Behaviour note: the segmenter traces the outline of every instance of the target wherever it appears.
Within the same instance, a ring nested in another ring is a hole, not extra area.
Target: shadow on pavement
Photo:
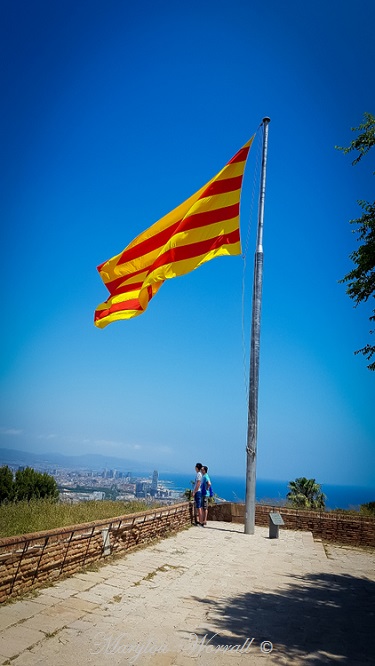
[[[224,599],[196,598],[200,603],[207,605],[206,614],[208,629],[202,628],[195,633],[201,641],[206,634],[211,646],[242,644],[248,639],[254,638],[253,647],[258,650],[262,641],[269,641],[273,644],[272,663],[278,663],[278,654],[282,664],[300,663],[302,656],[306,664],[336,663],[353,666],[375,664],[375,583],[367,578],[359,578],[349,575],[337,575],[321,573],[297,577],[278,592],[251,592]]]

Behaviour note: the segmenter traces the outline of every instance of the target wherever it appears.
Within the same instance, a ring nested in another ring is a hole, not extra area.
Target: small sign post
[[[279,529],[280,525],[284,525],[284,522],[280,513],[278,512],[270,512],[269,515],[269,538],[279,538]]]

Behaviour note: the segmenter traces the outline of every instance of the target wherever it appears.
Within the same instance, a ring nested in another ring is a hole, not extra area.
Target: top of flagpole
[[[262,124],[265,124],[270,122],[272,120],[268,117],[264,117],[262,121]]]

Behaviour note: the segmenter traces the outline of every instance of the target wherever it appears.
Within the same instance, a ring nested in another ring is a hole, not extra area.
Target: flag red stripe
[[[246,146],[239,150],[237,154],[227,163],[230,164],[237,163],[239,162],[243,162],[246,160],[250,147],[251,146]]]
[[[239,203],[217,209],[189,215],[184,218],[183,222],[178,231],[186,231],[196,229],[220,222],[231,220],[239,215]]]
[[[119,265],[139,258],[147,253],[154,251],[164,246],[170,239],[173,235],[179,231],[186,231],[234,218],[239,215],[239,202],[230,206],[223,207],[218,209],[189,215],[167,229],[157,234],[133,247],[126,251],[125,249],[116,265]]]
[[[141,242],[135,246],[129,249],[125,249],[117,263],[119,265],[140,257],[160,247],[164,246],[175,232],[181,221],[181,219],[166,229]]]
[[[120,294],[138,290],[142,288],[143,282],[138,282],[140,283],[134,283],[119,285],[115,288],[112,287],[110,291],[111,296],[114,296]],[[126,279],[127,278],[122,278],[123,283]]]
[[[140,311],[144,311],[140,304],[138,299],[132,299],[121,303],[115,303],[111,305],[108,309],[103,310],[99,310],[95,312],[95,320],[99,320],[104,318],[116,312],[131,310]]]
[[[208,196],[212,196],[218,194],[233,192],[241,188],[242,180],[242,175],[234,177],[215,181],[208,186],[202,194],[199,199],[202,199]]]
[[[228,244],[233,244],[240,241],[239,229],[237,229],[227,234],[218,236],[214,238],[179,247],[169,249],[156,260],[150,269],[150,273],[161,266],[178,261],[185,260],[200,256],[208,253],[213,250]]]
[[[117,288],[124,282],[128,282],[130,277],[132,278],[147,271],[147,267],[143,267],[137,271],[132,272],[107,282],[106,285],[107,288],[112,295],[116,292]],[[134,286],[136,287],[139,285],[134,283]]]

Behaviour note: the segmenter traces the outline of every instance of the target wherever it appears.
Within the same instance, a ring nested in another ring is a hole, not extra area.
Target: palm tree
[[[288,486],[290,490],[287,494],[287,499],[295,508],[320,509],[325,509],[325,501],[326,497],[322,491],[320,484],[316,483],[315,479],[308,479],[304,477],[300,477],[293,481],[289,482]]]

